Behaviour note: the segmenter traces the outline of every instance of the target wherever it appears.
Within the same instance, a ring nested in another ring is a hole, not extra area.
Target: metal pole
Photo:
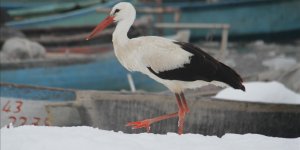
[[[131,92],[136,92],[136,90],[134,82],[132,77],[131,74],[128,73],[127,75],[128,81],[130,86]]]
[[[228,28],[223,28],[222,33],[221,48],[220,47],[221,51],[221,58],[219,59],[223,60],[225,56],[225,53],[227,49],[228,37]]]

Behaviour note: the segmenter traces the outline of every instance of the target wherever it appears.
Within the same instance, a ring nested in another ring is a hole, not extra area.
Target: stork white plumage
[[[127,126],[131,126],[133,129],[142,128],[146,128],[149,133],[151,123],[174,117],[179,117],[178,126],[178,133],[183,134],[184,119],[189,110],[186,100],[183,93],[185,89],[192,89],[201,87],[208,84],[223,85],[229,85],[236,89],[246,90],[242,83],[242,79],[234,70],[215,59],[200,49],[191,44],[182,42],[175,41],[160,37],[152,36],[147,36],[129,39],[127,34],[136,17],[136,11],[132,4],[125,2],[120,2],[113,7],[109,16],[96,27],[87,38],[87,40],[92,38],[96,33],[101,31],[113,22],[117,22],[117,25],[113,34],[113,40],[114,51],[117,58],[124,67],[130,71],[138,71],[149,76],[151,78],[164,85],[173,92],[175,93],[178,106],[178,112],[140,121],[127,123]]]

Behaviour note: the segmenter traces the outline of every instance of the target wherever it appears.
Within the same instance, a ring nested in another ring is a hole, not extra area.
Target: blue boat
[[[0,7],[6,10],[15,10],[20,9],[33,8],[47,6],[59,4],[72,3],[92,2],[98,1],[96,0],[53,0],[49,1],[31,0],[22,0],[24,1],[16,0],[1,0],[1,2]],[[98,2],[100,2],[99,0]]]
[[[231,25],[229,36],[244,36],[275,33],[295,33],[300,30],[300,13],[298,13],[300,8],[300,0],[233,0],[229,1],[221,1],[213,3],[199,2],[166,2],[161,5],[175,8],[179,8],[182,12],[180,22],[197,23],[226,23]],[[5,25],[19,29],[30,28],[40,28],[63,27],[90,25],[95,25],[108,14],[97,13],[96,8],[101,7],[110,8],[119,1],[111,1],[107,3],[63,14],[37,18],[20,21],[9,22]],[[194,30],[196,31],[192,31],[192,37],[203,37],[207,35],[208,31]],[[173,14],[164,14],[164,22],[173,22]],[[136,7],[144,7],[155,6],[148,3],[146,4],[136,3]],[[218,31],[211,30],[208,32],[219,35]]]
[[[300,0],[232,0],[230,1],[222,1],[214,3],[191,2],[173,3],[167,3],[162,6],[170,6],[178,8],[182,11],[181,22],[197,23],[201,22],[206,23],[223,23],[230,24],[230,29],[229,36],[244,36],[261,35],[283,33],[292,33],[289,36],[297,34],[296,31],[300,31],[300,15],[299,11],[300,7]],[[191,32],[193,37],[198,36],[203,36],[208,33],[199,30],[195,30]],[[216,35],[220,35],[220,32],[216,31],[208,31]],[[167,19],[169,18],[168,22],[172,21],[171,17],[164,17]]]
[[[38,7],[41,6],[50,4],[52,3],[47,3],[43,2],[43,3],[36,2],[32,3],[16,2],[1,2],[1,6],[0,6],[2,9],[9,10],[21,9],[28,8]]]
[[[1,63],[0,78],[0,82],[1,94],[0,99],[2,112],[1,113],[1,127],[5,126],[11,123],[15,126],[26,125],[38,125],[47,126],[53,124],[53,119],[49,113],[48,106],[54,106],[71,104],[79,98],[75,91],[82,90],[93,90],[112,91],[131,90],[127,78],[127,72],[116,59],[112,51],[111,51],[96,58],[94,57],[86,56],[74,57],[70,55],[62,59],[44,60],[34,60],[18,63]],[[133,73],[132,76],[137,90],[152,91],[162,91],[166,89],[163,86],[144,75],[137,73]],[[63,115],[61,115],[68,124],[63,125],[82,125],[82,122],[78,122],[78,119],[74,118],[68,120],[68,116],[74,116],[74,112],[68,109],[64,109]]]
[[[118,2],[120,1],[116,0],[113,0],[104,4],[100,4],[86,8],[85,8],[78,10],[60,14],[51,15],[49,16],[32,18],[19,21],[13,21],[6,23],[7,26],[12,27],[18,29],[23,29],[42,28],[46,28],[65,27],[74,27],[87,26],[96,25],[100,20],[105,18],[107,14],[103,14],[99,13],[96,12],[96,8],[102,7],[106,8],[111,7]]]
[[[127,78],[128,71],[123,67],[121,65],[115,57],[112,51],[95,58],[90,58],[90,57],[71,60],[66,59],[61,62],[58,60],[47,62],[33,62],[25,64],[23,63],[14,65],[8,64],[2,64],[0,72],[1,75],[0,80],[1,82],[5,82],[19,84],[42,86],[64,88],[74,89],[95,90],[113,90],[117,91],[124,90],[130,90],[130,87]],[[132,76],[137,90],[154,91],[161,91],[166,89],[163,86],[146,76],[139,73],[133,73]]]
[[[51,3],[51,1],[48,5],[47,3],[38,5],[36,4],[30,4],[34,6],[27,8],[28,7],[11,10],[8,11],[8,14],[17,20],[25,19],[42,16],[46,16],[55,14],[59,14],[59,13],[71,11],[83,8],[89,7],[95,5],[100,4],[100,2],[98,1],[84,1],[82,2],[69,2]]]

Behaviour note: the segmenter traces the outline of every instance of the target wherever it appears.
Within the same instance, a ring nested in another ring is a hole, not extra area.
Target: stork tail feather
[[[235,89],[240,89],[244,91],[245,91],[245,88],[243,84],[242,83],[243,81],[239,74],[237,73],[232,69],[226,65],[222,63],[221,62],[221,66],[218,73],[220,76],[219,80],[225,83],[226,83]]]

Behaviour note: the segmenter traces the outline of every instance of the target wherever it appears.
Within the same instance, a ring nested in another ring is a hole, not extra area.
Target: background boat
[[[66,54],[52,54],[52,57],[48,56],[48,59],[36,60],[31,60],[19,62],[1,63],[1,82],[7,82],[11,83],[31,85],[53,87],[63,88],[82,89],[105,90],[114,90],[118,91],[123,90],[130,90],[130,88],[127,77],[128,71],[122,67],[111,50],[107,53],[98,55]],[[152,80],[148,77],[139,73],[133,73],[132,76],[137,90],[156,91],[160,91],[166,89],[161,85]]]
[[[105,30],[100,34],[97,35],[94,39],[90,40],[85,40],[86,36],[94,29],[94,26],[91,26],[88,25],[84,26],[77,26],[65,27],[49,28],[27,29],[23,29],[21,30],[26,36],[29,40],[35,41],[40,43],[44,46],[49,47],[65,47],[69,46],[74,47],[80,47],[90,45],[95,45],[111,43],[112,39],[112,34],[114,30],[113,26]],[[131,28],[128,35],[131,38],[149,34],[149,30],[153,21],[152,17],[148,16],[144,16],[135,21],[135,22]]]
[[[204,22],[205,23],[225,23],[230,24],[230,37],[241,36],[267,35],[272,33],[276,35],[279,33],[291,33],[293,34],[288,36],[297,36],[294,33],[299,31],[300,27],[300,22],[299,24],[300,17],[299,13],[297,13],[300,8],[300,1],[296,0],[246,0],[242,1],[221,1],[213,3],[199,2],[170,2],[162,3],[161,7],[166,8],[172,8],[179,9],[181,13],[179,22],[194,23]],[[107,15],[107,13],[96,13],[96,8],[109,8],[119,1],[111,1],[102,5],[98,5],[83,9],[61,14],[19,21],[8,22],[6,25],[11,27],[20,29],[27,28],[61,27],[66,27],[88,25],[95,25]],[[204,37],[208,35],[220,35],[219,31],[213,30],[204,31],[202,30],[192,30],[192,38]],[[163,22],[174,22],[174,14],[168,14],[163,14]],[[145,3],[135,3],[137,7],[142,8],[153,6],[157,7],[157,4]],[[170,30],[166,32],[169,34]]]
[[[109,8],[111,7],[119,1],[113,0],[103,4],[100,4],[86,8],[85,8],[78,10],[65,13],[53,15],[42,17],[33,18],[20,21],[13,21],[6,23],[7,26],[12,27],[16,29],[35,28],[50,28],[59,27],[90,26],[95,25],[106,16],[108,14],[100,14],[96,12],[96,8],[100,7],[104,7]]]
[[[101,2],[99,1],[80,1],[78,2],[63,2],[57,3],[41,4],[37,6],[27,7],[18,9],[10,10],[9,9],[8,14],[15,20],[19,20],[37,17],[42,16],[47,16],[55,14],[63,13],[76,10],[87,7],[99,4],[101,4]]]
[[[100,0],[53,0],[49,1],[31,0],[22,0],[24,1],[16,0],[2,0],[0,6],[2,8],[6,10],[13,10],[22,9],[33,8],[48,5],[59,4],[59,3],[63,4],[68,3],[80,3],[89,2],[93,2],[97,1],[98,2],[103,2]]]
[[[180,22],[193,23],[197,23],[201,22],[206,23],[224,23],[230,25],[230,38],[242,36],[249,37],[257,37],[262,38],[262,36],[275,37],[273,36],[282,37],[283,33],[289,33],[284,35],[287,37],[292,37],[299,36],[300,26],[300,15],[297,13],[300,8],[300,1],[296,0],[235,0],[225,1],[219,1],[210,3],[193,1],[189,2],[184,1],[176,2],[171,1],[162,3],[160,7],[169,7],[178,8],[181,12]],[[210,36],[217,36],[221,35],[219,30],[210,30],[206,31],[200,30],[192,30],[192,38]],[[173,16],[170,14],[165,14],[163,20],[165,22],[173,22]],[[151,5],[155,6],[157,5],[153,4]]]

